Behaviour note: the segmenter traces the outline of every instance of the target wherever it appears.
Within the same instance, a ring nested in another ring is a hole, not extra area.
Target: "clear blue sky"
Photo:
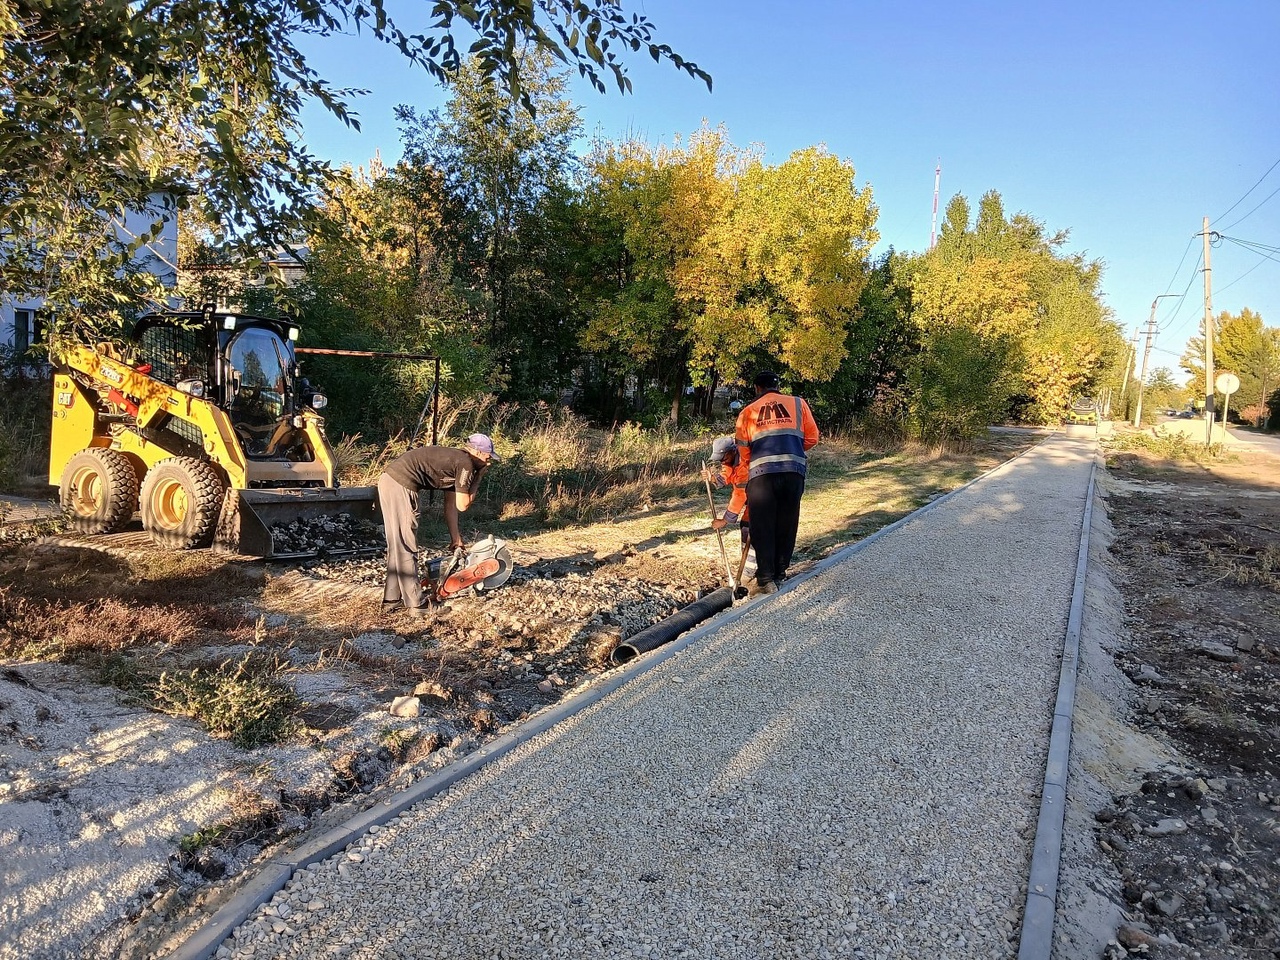
[[[634,94],[600,94],[576,79],[571,87],[588,135],[667,142],[703,123],[723,124],[736,145],[761,144],[769,162],[781,162],[794,150],[820,143],[855,166],[859,184],[870,186],[879,209],[880,249],[923,250],[929,244],[935,164],[942,163],[939,215],[957,191],[976,203],[988,188],[1001,192],[1007,213],[1028,212],[1052,230],[1070,229],[1069,250],[1105,261],[1105,298],[1129,336],[1146,321],[1156,294],[1187,294],[1159,302],[1160,331],[1150,365],[1173,367],[1204,313],[1199,234],[1203,216],[1224,236],[1280,248],[1280,191],[1280,113],[1280,0],[1120,0],[1044,5],[1031,1],[917,3],[853,0],[623,0],[655,23],[660,39],[713,75],[715,90],[643,55],[629,62]],[[354,103],[364,129],[357,135],[316,111],[306,113],[306,138],[317,156],[362,165],[378,150],[389,164],[401,154],[392,109],[401,102],[429,110],[447,98],[425,73],[402,66],[395,52],[366,38],[334,38],[310,44],[315,64],[334,84],[371,90]],[[1271,326],[1280,326],[1280,252],[1266,257],[1225,239],[1211,250],[1214,313],[1252,308]]]

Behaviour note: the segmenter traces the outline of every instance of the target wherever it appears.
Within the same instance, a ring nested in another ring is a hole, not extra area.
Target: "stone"
[[[1196,647],[1197,652],[1205,655],[1216,661],[1223,662],[1234,662],[1239,658],[1236,650],[1221,643],[1207,641],[1200,644]]]
[[[1167,917],[1171,917],[1178,913],[1184,905],[1185,901],[1183,897],[1175,893],[1165,893],[1155,899],[1154,904],[1155,910],[1163,916]]]
[[[421,703],[416,695],[396,697],[389,706],[389,712],[394,716],[406,718],[414,718],[419,716],[421,712]]]
[[[1140,924],[1127,923],[1120,926],[1116,932],[1116,941],[1126,949],[1132,951],[1144,947],[1151,947],[1155,942],[1155,938],[1151,935],[1150,928]]]
[[[1152,825],[1144,828],[1143,833],[1151,837],[1160,837],[1178,835],[1188,832],[1188,825],[1181,818],[1165,818]]]

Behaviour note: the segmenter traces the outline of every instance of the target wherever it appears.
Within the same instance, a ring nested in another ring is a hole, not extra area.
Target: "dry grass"
[[[0,586],[0,656],[74,661],[88,654],[109,654],[140,647],[189,645],[197,639],[199,623],[192,611],[173,605],[137,604],[110,597],[92,601],[67,604],[22,596],[11,586]]]

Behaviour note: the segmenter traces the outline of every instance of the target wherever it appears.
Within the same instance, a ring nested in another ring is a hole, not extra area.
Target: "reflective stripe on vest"
[[[794,397],[795,408],[794,427],[782,427],[763,430],[754,433],[750,441],[749,479],[775,472],[791,472],[806,473],[807,459],[804,449],[804,438],[802,418],[802,399]]]

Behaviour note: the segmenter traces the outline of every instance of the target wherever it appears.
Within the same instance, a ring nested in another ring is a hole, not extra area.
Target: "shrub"
[[[155,707],[170,714],[190,717],[200,723],[212,734],[227,737],[237,746],[246,749],[283,740],[297,727],[293,715],[301,703],[290,686],[277,677],[281,665],[272,659],[250,653],[235,663],[228,661],[213,669],[198,668],[182,673],[161,673],[149,690]]]

